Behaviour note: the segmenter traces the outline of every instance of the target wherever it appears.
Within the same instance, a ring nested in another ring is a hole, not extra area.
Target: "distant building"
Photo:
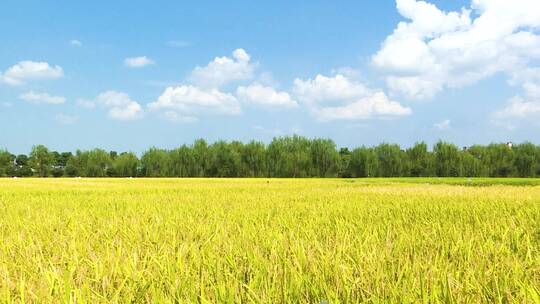
[[[513,143],[511,142],[507,142],[507,144],[508,148],[512,149],[513,147]]]

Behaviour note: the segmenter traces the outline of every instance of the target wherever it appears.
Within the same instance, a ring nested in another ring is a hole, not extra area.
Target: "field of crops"
[[[0,302],[155,303],[245,303],[354,303],[358,302],[429,303],[540,303],[540,188],[535,180],[516,180],[512,182],[433,179],[362,180],[183,179],[0,179]]]

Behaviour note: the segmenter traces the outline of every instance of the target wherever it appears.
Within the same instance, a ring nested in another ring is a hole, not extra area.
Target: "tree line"
[[[140,158],[135,153],[127,152],[120,153],[98,149],[84,151],[78,150],[74,153],[51,151],[43,145],[34,146],[29,154],[14,155],[5,150],[0,150],[0,177],[28,177],[32,176],[47,177],[247,177],[340,177],[348,178],[365,177],[533,177],[540,176],[540,147],[528,142],[515,145],[494,143],[487,145],[475,145],[464,149],[441,140],[430,149],[426,143],[420,142],[411,147],[404,149],[396,144],[383,143],[374,147],[343,148],[339,149],[331,139],[311,139],[299,136],[277,137],[268,144],[256,141],[245,143],[238,141],[218,141],[210,144],[201,138],[190,145],[183,145],[175,149],[170,150],[151,148],[144,152]]]

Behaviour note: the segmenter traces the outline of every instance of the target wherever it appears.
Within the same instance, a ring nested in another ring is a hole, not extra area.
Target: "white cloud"
[[[208,88],[217,88],[235,81],[248,80],[252,78],[257,64],[250,61],[251,59],[249,54],[244,49],[237,49],[232,53],[232,58],[224,56],[225,57],[217,57],[207,65],[203,67],[197,66],[192,72],[190,78],[191,82],[201,87]]]
[[[97,106],[96,105],[95,101],[91,100],[83,99],[78,99],[76,102],[76,104],[80,107],[88,109],[93,109]]]
[[[237,49],[232,53],[232,57],[218,57],[203,67],[197,66],[191,73],[188,79],[192,84],[169,85],[155,102],[148,104],[148,108],[155,111],[159,111],[164,119],[175,122],[188,123],[198,121],[200,116],[209,115],[236,115],[241,113],[240,101],[231,93],[223,92],[220,87],[234,82],[253,78],[257,64],[252,62],[249,54],[244,49]],[[282,103],[293,102],[285,99],[286,93],[273,91],[274,95],[265,88],[260,92],[268,95],[264,102]],[[253,92],[251,87],[242,87],[239,91],[246,103]]]
[[[385,93],[379,90],[371,90],[361,83],[353,81],[341,74],[338,74],[333,77],[327,77],[322,75],[318,75],[313,79],[305,80],[295,79],[293,91],[298,99],[311,110],[311,111],[318,119],[323,121],[340,120],[359,120],[380,117],[402,116],[411,114],[412,110],[395,101],[390,100]]]
[[[290,108],[297,107],[298,103],[290,97],[289,93],[276,91],[274,88],[255,83],[246,87],[242,86],[237,88],[237,94],[238,98],[242,101],[250,104],[263,106],[268,107],[283,107]]]
[[[179,85],[181,86],[168,87],[156,101],[147,106],[153,110],[162,110],[166,112],[162,115],[168,120],[184,122],[192,122],[196,120],[199,115],[212,114],[237,115],[241,113],[240,105],[238,101],[233,95],[222,92],[216,89],[203,89],[189,85]]]
[[[257,76],[256,83],[266,86],[275,87],[279,86],[279,84],[277,80],[276,80],[271,72],[262,72]]]
[[[74,39],[69,41],[70,45],[78,47],[81,47],[82,46],[82,42],[80,40]]]
[[[497,121],[499,123],[509,123],[513,120],[512,125],[516,125],[526,123],[531,121],[536,121],[540,120],[540,83],[535,83],[527,82],[522,85],[525,97],[518,95],[514,96],[503,109],[495,112],[493,116]]]
[[[108,109],[108,114],[110,118],[117,120],[133,120],[141,118],[143,115],[143,110],[139,103],[131,99],[128,94],[122,92],[110,91],[102,93],[96,98],[96,102],[101,105]]]
[[[327,77],[322,75],[318,75],[313,79],[304,80],[295,78],[293,91],[300,101],[307,104],[332,104],[344,102],[364,97],[370,93],[367,87],[360,83],[354,82],[348,78],[338,73],[335,77]]]
[[[332,70],[332,74],[336,75],[339,74],[344,76],[350,79],[356,79],[360,78],[361,74],[361,72],[355,68],[344,66],[345,67],[341,67],[333,69]]]
[[[435,128],[442,131],[445,130],[449,130],[451,127],[451,121],[448,119],[446,119],[438,123],[436,123],[434,124],[434,128]]]
[[[377,92],[372,95],[363,98],[343,106],[315,108],[314,110],[318,118],[323,121],[340,120],[356,120],[369,119],[375,117],[383,117],[404,116],[412,114],[412,109],[403,106],[399,103],[395,101],[389,100],[385,93],[381,92]]]
[[[516,71],[512,74],[510,79],[509,82],[511,85],[518,85],[529,82],[534,83],[540,83],[540,68],[536,67],[538,68],[530,67],[532,68],[526,68]]]
[[[20,99],[26,101],[38,104],[61,104],[65,103],[66,99],[66,97],[49,95],[48,93],[42,93],[31,91],[28,92],[23,94],[19,96]]]
[[[540,57],[540,37],[537,33],[540,28],[540,2],[536,0],[518,0],[514,1],[494,0],[473,0],[470,9],[463,9],[459,12],[443,12],[434,5],[424,1],[406,0],[397,0],[397,9],[408,21],[399,23],[393,33],[387,37],[380,50],[372,59],[373,64],[386,73],[388,86],[394,91],[402,93],[411,98],[430,98],[445,88],[463,87],[500,72],[512,75]]]
[[[124,60],[124,64],[128,67],[135,68],[139,68],[154,64],[155,62],[151,59],[145,56],[142,56],[138,57],[133,57],[127,58]]]
[[[59,123],[65,125],[70,125],[75,123],[78,121],[78,117],[77,116],[73,116],[60,113],[55,116],[55,120]]]
[[[501,119],[521,118],[525,118],[529,116],[536,116],[540,117],[540,100],[526,100],[521,97],[517,96],[510,100],[507,106],[503,109],[495,113],[495,117]]]
[[[24,84],[28,81],[34,80],[38,80],[57,79],[63,77],[64,73],[62,67],[58,66],[52,66],[45,62],[26,61],[22,61],[11,67],[2,74],[0,78],[6,84],[15,86]]]
[[[193,116],[185,116],[177,112],[173,111],[165,111],[161,116],[166,120],[176,123],[193,123],[198,121],[198,118]]]
[[[131,99],[128,94],[123,92],[111,91],[107,91],[98,95],[95,100],[79,99],[77,101],[77,105],[84,108],[92,109],[98,106],[107,110],[110,118],[115,120],[126,121],[139,119],[143,117],[144,112],[141,106],[138,102]]]

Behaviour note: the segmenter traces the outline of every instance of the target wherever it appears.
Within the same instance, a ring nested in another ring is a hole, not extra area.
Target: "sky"
[[[174,148],[202,137],[210,142],[218,140],[269,141],[275,136],[299,135],[334,139],[339,147],[352,147],[389,142],[409,146],[418,141],[433,143],[442,139],[464,146],[494,142],[540,142],[540,2],[536,0],[340,1],[151,1],[68,1],[4,0],[0,11],[0,147],[15,153],[27,153],[33,145],[42,144],[59,151],[99,148],[140,153],[149,147]]]

